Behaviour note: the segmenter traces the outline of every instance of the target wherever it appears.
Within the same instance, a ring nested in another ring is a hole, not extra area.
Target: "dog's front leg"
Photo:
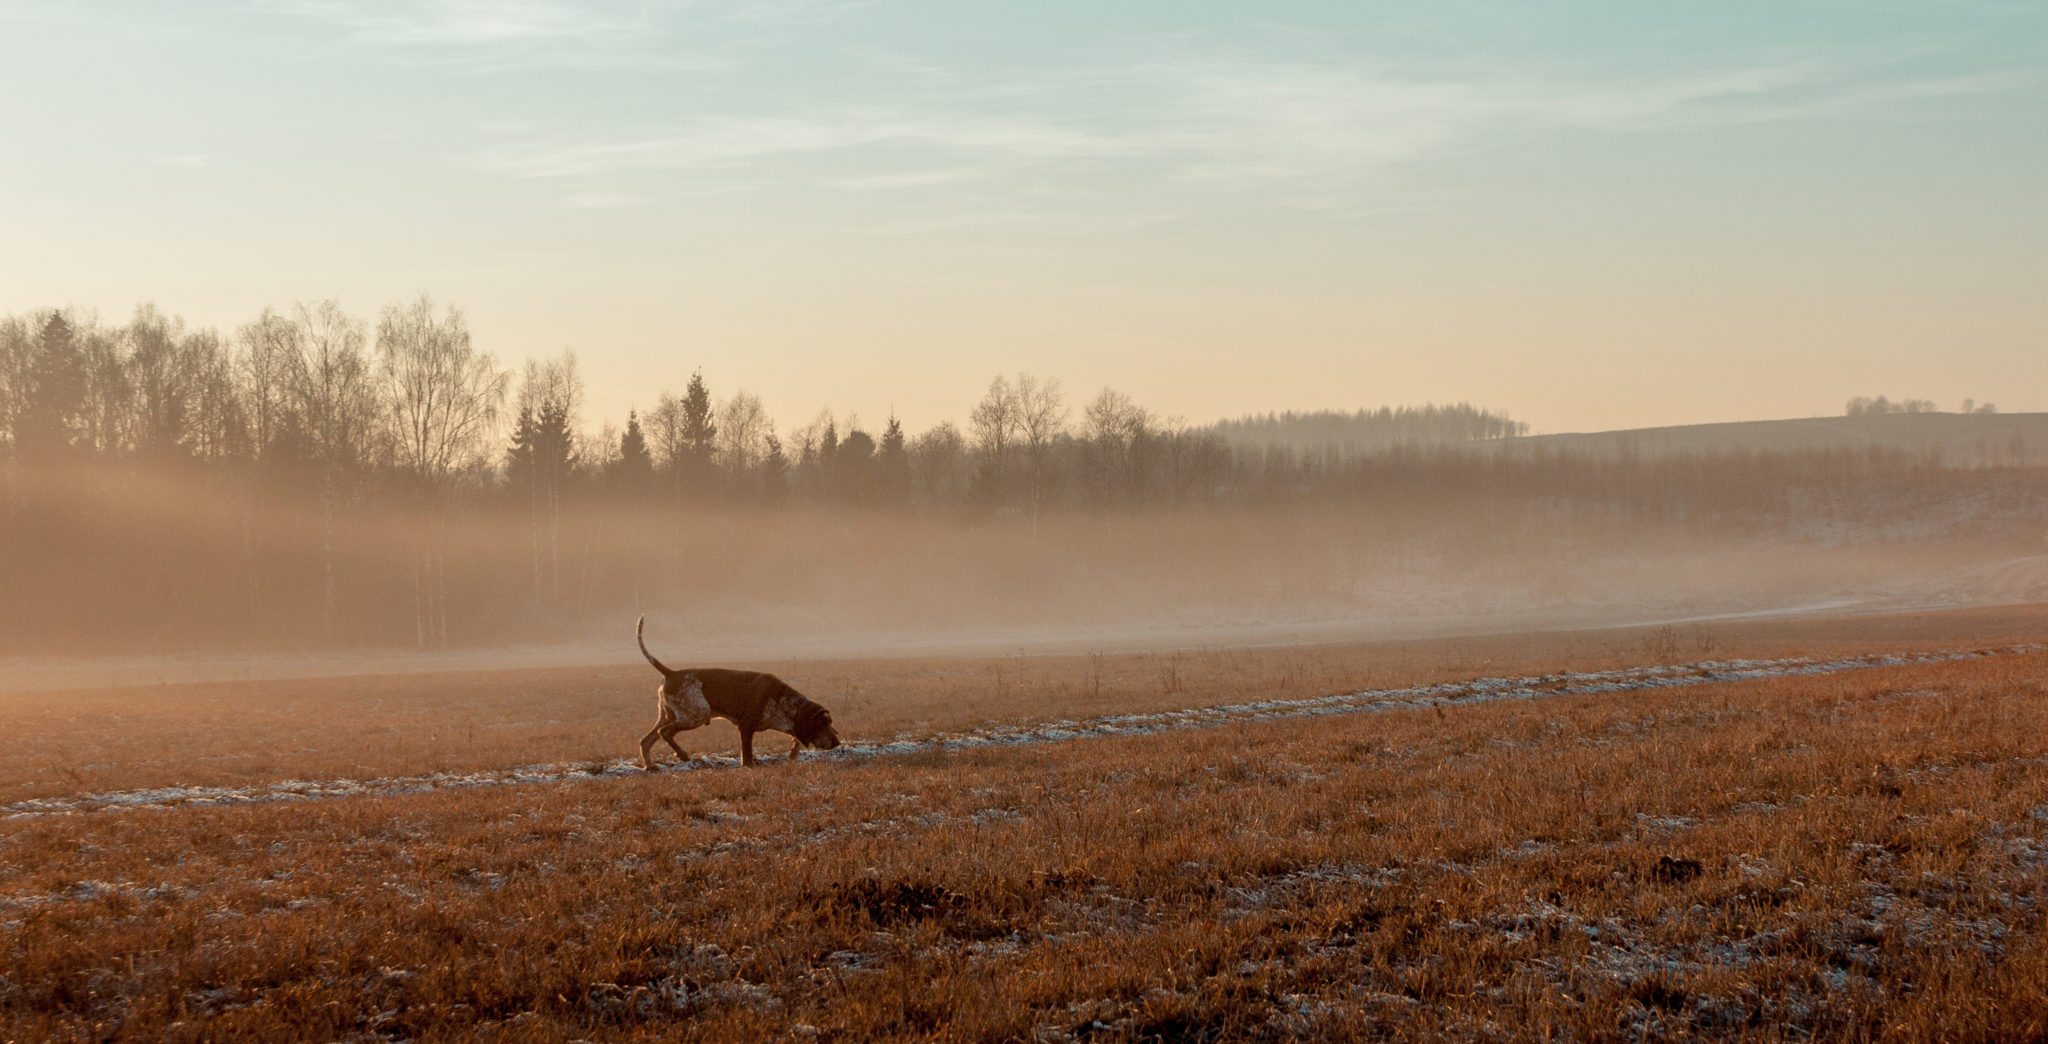
[[[799,739],[794,739],[789,756],[789,760],[793,762],[797,759],[802,746],[802,741]]]
[[[744,766],[754,766],[756,762],[753,751],[753,734],[751,730],[742,729],[740,733]]]

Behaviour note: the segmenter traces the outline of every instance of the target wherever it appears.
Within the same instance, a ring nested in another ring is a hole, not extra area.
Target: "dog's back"
[[[717,668],[692,668],[681,672],[697,678],[713,715],[724,718],[740,728],[750,730],[770,729],[788,731],[796,708],[792,707],[782,714],[782,705],[792,703],[791,697],[809,702],[775,675],[763,672]],[[781,719],[781,724],[769,719]]]

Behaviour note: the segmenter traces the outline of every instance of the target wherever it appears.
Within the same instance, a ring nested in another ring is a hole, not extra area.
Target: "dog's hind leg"
[[[676,716],[667,701],[666,687],[657,691],[657,720],[655,726],[640,741],[643,768],[650,773],[658,770],[652,758],[652,748],[657,739],[662,738],[662,731],[676,721]]]
[[[690,756],[676,743],[675,736],[684,728],[679,724],[671,723],[658,729],[660,739],[668,744],[675,752],[679,759],[687,762]]]
[[[794,762],[797,758],[802,746],[802,741],[799,739],[793,739],[792,746],[788,760]]]
[[[748,729],[741,729],[740,734],[744,766],[753,766],[757,763],[753,753],[753,731]]]
[[[643,768],[649,772],[657,771],[657,767],[652,758],[652,748],[657,739],[664,738],[663,733],[664,725],[659,724],[640,740]]]

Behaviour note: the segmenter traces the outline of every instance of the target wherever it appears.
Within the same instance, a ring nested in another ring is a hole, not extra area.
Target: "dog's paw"
[[[643,763],[643,769],[648,773],[656,773],[660,771],[659,766],[651,763]]]

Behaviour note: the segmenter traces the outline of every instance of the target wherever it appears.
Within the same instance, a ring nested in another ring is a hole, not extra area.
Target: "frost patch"
[[[1022,725],[1004,725],[918,740],[904,739],[875,743],[849,742],[834,750],[808,752],[805,760],[836,763],[1159,733],[1295,718],[1447,708],[1504,701],[1661,690],[1724,682],[1821,675],[1876,668],[1943,663],[2038,652],[2047,646],[2028,644],[1990,650],[1864,656],[1822,661],[1807,658],[1718,660],[1684,665],[1661,665],[1593,672],[1567,672],[1517,677],[1498,677],[1298,699],[1270,699],[1219,706]],[[367,779],[293,780],[239,787],[166,787],[32,799],[0,806],[0,819],[107,811],[400,795],[440,790],[642,776],[645,772],[634,759],[603,762],[554,763],[464,773],[452,772]],[[691,771],[739,765],[731,756],[701,756],[664,771]]]
[[[0,896],[0,910],[19,909],[31,909],[62,903],[81,903],[109,899],[123,899],[143,901],[166,901],[187,898],[191,893],[185,889],[169,884],[142,886],[129,882],[110,882],[95,880],[81,880],[65,889],[49,893],[33,895]]]
[[[1699,826],[1699,819],[1681,816],[1654,817],[1639,813],[1634,817],[1639,825],[1666,831],[1686,831]]]

